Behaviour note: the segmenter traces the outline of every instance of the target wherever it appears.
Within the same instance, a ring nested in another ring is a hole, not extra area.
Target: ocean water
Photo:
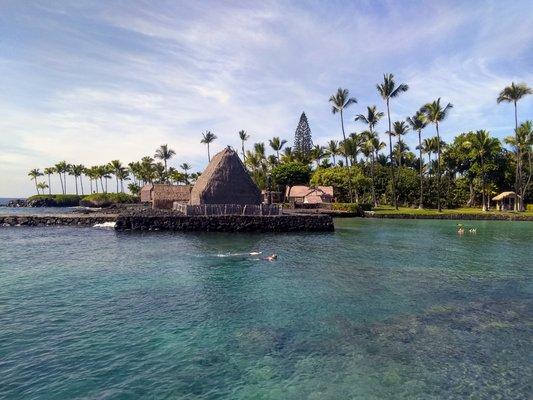
[[[532,391],[532,251],[533,224],[526,222],[465,222],[477,228],[477,235],[456,236],[454,221],[409,221],[353,219],[336,221],[337,232],[314,234],[279,234],[141,233],[85,228],[52,227],[44,228],[0,228],[0,398],[13,399],[513,399],[528,399]],[[256,250],[280,255],[277,262],[269,262],[241,254]]]

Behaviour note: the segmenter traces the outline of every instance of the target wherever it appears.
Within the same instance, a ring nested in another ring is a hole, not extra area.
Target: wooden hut
[[[151,204],[153,208],[162,209],[172,209],[174,202],[183,203],[188,203],[190,199],[192,187],[191,185],[180,185],[158,184],[146,184],[140,191],[141,202]]]
[[[229,147],[216,154],[198,179],[191,192],[190,197],[190,205],[210,204],[249,205],[257,205],[261,204],[261,191],[253,181],[244,165],[235,151]]]
[[[512,191],[505,191],[507,192],[503,192],[492,198],[492,200],[496,202],[496,206],[497,210],[501,211],[506,210],[513,210],[515,206],[515,204],[517,197],[516,193]]]

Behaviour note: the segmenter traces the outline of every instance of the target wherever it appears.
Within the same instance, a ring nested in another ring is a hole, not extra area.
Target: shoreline
[[[238,232],[329,232],[334,231],[333,217],[326,215],[289,215],[267,216],[234,215],[218,216],[186,216],[171,212],[159,212],[117,213],[93,213],[85,214],[79,213],[11,215],[0,215],[0,227],[11,227],[22,226],[31,227],[64,226],[92,227],[96,224],[115,222],[115,230],[122,231],[126,230],[153,231],[165,230],[172,231]]]

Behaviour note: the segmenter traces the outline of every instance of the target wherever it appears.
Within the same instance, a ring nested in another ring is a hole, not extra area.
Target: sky
[[[193,171],[202,171],[207,161],[206,147],[200,143],[202,131],[211,130],[218,138],[212,145],[212,154],[227,146],[240,147],[237,131],[244,129],[252,136],[247,146],[279,135],[291,145],[300,115],[305,110],[316,145],[342,137],[338,115],[332,115],[328,99],[341,86],[359,101],[344,113],[347,133],[365,129],[352,118],[374,104],[383,111],[384,105],[375,88],[385,73],[394,73],[397,83],[407,83],[410,90],[391,102],[392,120],[399,120],[413,114],[420,106],[439,97],[455,106],[440,128],[445,142],[462,132],[484,128],[500,139],[513,133],[514,121],[512,104],[495,104],[498,93],[513,81],[533,85],[533,1],[456,1],[168,1],[0,0],[0,197],[28,196],[36,191],[27,173],[31,168],[46,168],[61,160],[92,166],[119,159],[126,164],[153,153],[160,144],[168,144],[177,154],[168,164],[176,167],[185,161],[193,166]],[[533,119],[533,95],[519,102],[519,120]],[[418,137],[409,133],[405,139],[413,151]],[[385,140],[386,119],[377,127]],[[59,191],[59,179],[52,179],[52,190]],[[432,126],[423,132],[423,136],[435,136]]]

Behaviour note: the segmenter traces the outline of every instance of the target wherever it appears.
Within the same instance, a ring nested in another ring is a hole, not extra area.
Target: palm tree
[[[495,138],[491,138],[488,132],[484,130],[477,130],[470,140],[464,143],[466,148],[470,149],[472,158],[479,163],[482,186],[482,211],[488,211],[488,205],[486,202],[486,179],[485,162],[496,154],[500,149],[500,145],[499,140]]]
[[[317,169],[319,167],[320,163],[320,162],[326,155],[325,150],[324,152],[324,147],[319,145],[316,145],[312,148],[311,153],[311,158],[316,161],[317,165]]]
[[[393,202],[396,209],[398,210],[396,194],[396,187],[393,156],[392,137],[392,131],[390,113],[390,99],[397,97],[403,92],[408,91],[408,84],[401,84],[397,86],[394,80],[394,75],[389,73],[390,74],[384,74],[384,80],[382,84],[377,84],[377,89],[382,98],[385,100],[387,108],[388,124],[389,146],[390,153],[391,171]]]
[[[245,132],[247,131],[241,130],[237,133],[239,133],[239,137],[241,141],[242,148],[243,162],[245,159],[245,149],[244,144],[250,137],[250,135]]]
[[[49,187],[48,186],[45,182],[39,182],[36,186],[38,192],[39,194],[39,190],[42,190],[42,194],[44,194],[44,190]]]
[[[270,147],[276,152],[276,156],[279,163],[280,157],[279,152],[281,151],[283,147],[287,142],[286,140],[282,140],[278,137],[273,137],[269,142]]]
[[[327,152],[333,159],[333,165],[336,165],[336,161],[335,157],[339,154],[339,147],[338,142],[334,140],[330,140],[328,143],[327,148]]]
[[[206,133],[202,133],[203,139],[202,137],[201,143],[206,144],[207,146],[208,158],[208,162],[212,161],[211,160],[210,155],[210,143],[217,139],[216,135],[209,131],[204,132]]]
[[[110,169],[115,176],[116,182],[116,193],[120,192],[119,191],[119,176],[124,168],[120,160],[112,160],[109,164]],[[163,150],[168,153],[168,150],[164,144],[165,148],[166,149],[162,149],[163,147],[162,145],[160,149],[157,150]],[[157,151],[156,153],[156,158],[157,156]]]
[[[36,189],[37,190],[37,194],[40,194],[39,191],[37,180],[38,177],[43,176],[39,169],[32,169],[28,174],[28,175],[30,178],[30,179],[34,180]]]
[[[281,157],[282,158],[282,162],[287,163],[292,162],[295,160],[295,156],[293,152],[292,147],[285,147],[285,148]]]
[[[83,173],[85,168],[84,166],[80,164],[81,165],[71,165],[69,171],[69,175],[73,175],[75,179],[75,183],[76,195],[78,195],[78,177],[80,177],[80,182],[81,180],[81,176]],[[81,182],[82,188],[82,195],[83,193],[83,185]]]
[[[500,93],[497,99],[497,103],[506,102],[514,104],[515,120],[515,140],[519,140],[516,138],[518,127],[517,106],[517,102],[525,96],[533,93],[532,89],[524,83],[515,84],[513,81],[510,86],[505,87]],[[517,148],[516,157],[515,182],[515,193],[520,193],[520,182],[519,178],[521,167],[521,159],[520,148]],[[522,210],[523,208],[522,200],[517,197],[517,201],[515,201],[515,210]]]
[[[520,192],[517,192],[518,198],[520,202],[520,206],[518,210],[523,211],[523,199],[527,192],[530,184],[533,170],[532,160],[533,144],[533,125],[532,121],[526,121],[521,124],[516,131],[514,136],[509,136],[505,138],[505,142],[510,145],[511,145],[516,155],[520,154],[520,166],[518,169],[518,185]],[[524,169],[522,165],[525,160],[527,163],[527,173]]]
[[[183,174],[183,179],[185,184],[188,185],[189,185],[189,181],[190,175],[188,172],[192,167],[187,163],[182,163],[180,166],[180,168],[184,171]]]
[[[163,161],[165,174],[167,173],[167,160],[171,159],[172,157],[176,154],[174,150],[169,148],[167,144],[164,144],[159,147],[156,151],[154,157]]]
[[[329,101],[332,105],[332,114],[340,113],[341,127],[342,129],[343,139],[345,143],[347,138],[346,138],[343,119],[343,110],[358,101],[353,97],[349,97],[349,91],[346,89],[338,88],[337,92],[329,98]],[[346,166],[348,166],[348,159],[346,155],[345,156]]]
[[[440,97],[438,99],[430,103],[428,103],[421,108],[421,112],[424,113],[428,123],[432,123],[436,125],[437,141],[437,196],[438,211],[441,212],[440,190],[441,168],[440,156],[441,152],[441,143],[439,131],[439,122],[441,122],[446,118],[448,114],[450,109],[454,107],[450,102],[446,106],[442,106],[440,102]]]
[[[419,159],[419,163],[420,185],[420,192],[419,209],[423,209],[423,165],[422,148],[421,132],[427,125],[427,121],[424,114],[420,110],[415,113],[415,115],[407,118],[407,121],[411,127],[412,130],[418,132],[418,139]]]
[[[51,175],[55,173],[56,172],[54,167],[48,167],[43,170],[44,174],[48,176],[48,183],[49,195],[51,195]]]
[[[393,136],[394,136],[398,137],[397,146],[399,148],[401,148],[400,142],[402,141],[401,137],[407,134],[409,130],[409,126],[407,125],[405,121],[395,121],[393,124]],[[402,166],[401,157],[397,159],[398,163],[399,168],[400,167]]]
[[[384,115],[384,113],[380,111],[377,111],[377,107],[375,105],[371,106],[367,106],[367,111],[366,115],[364,114],[358,114],[354,119],[354,121],[362,122],[368,125],[369,131],[372,134],[376,125],[377,125],[380,120]]]
[[[66,194],[67,190],[66,185],[66,173],[67,173],[69,169],[69,165],[65,161],[61,161],[54,166],[56,173],[59,175],[62,188],[62,194]]]
[[[123,193],[124,191],[124,186],[123,184],[125,180],[129,180],[129,172],[127,168],[123,167],[122,167],[118,170],[114,171],[115,176],[119,179],[120,183],[121,192]]]

